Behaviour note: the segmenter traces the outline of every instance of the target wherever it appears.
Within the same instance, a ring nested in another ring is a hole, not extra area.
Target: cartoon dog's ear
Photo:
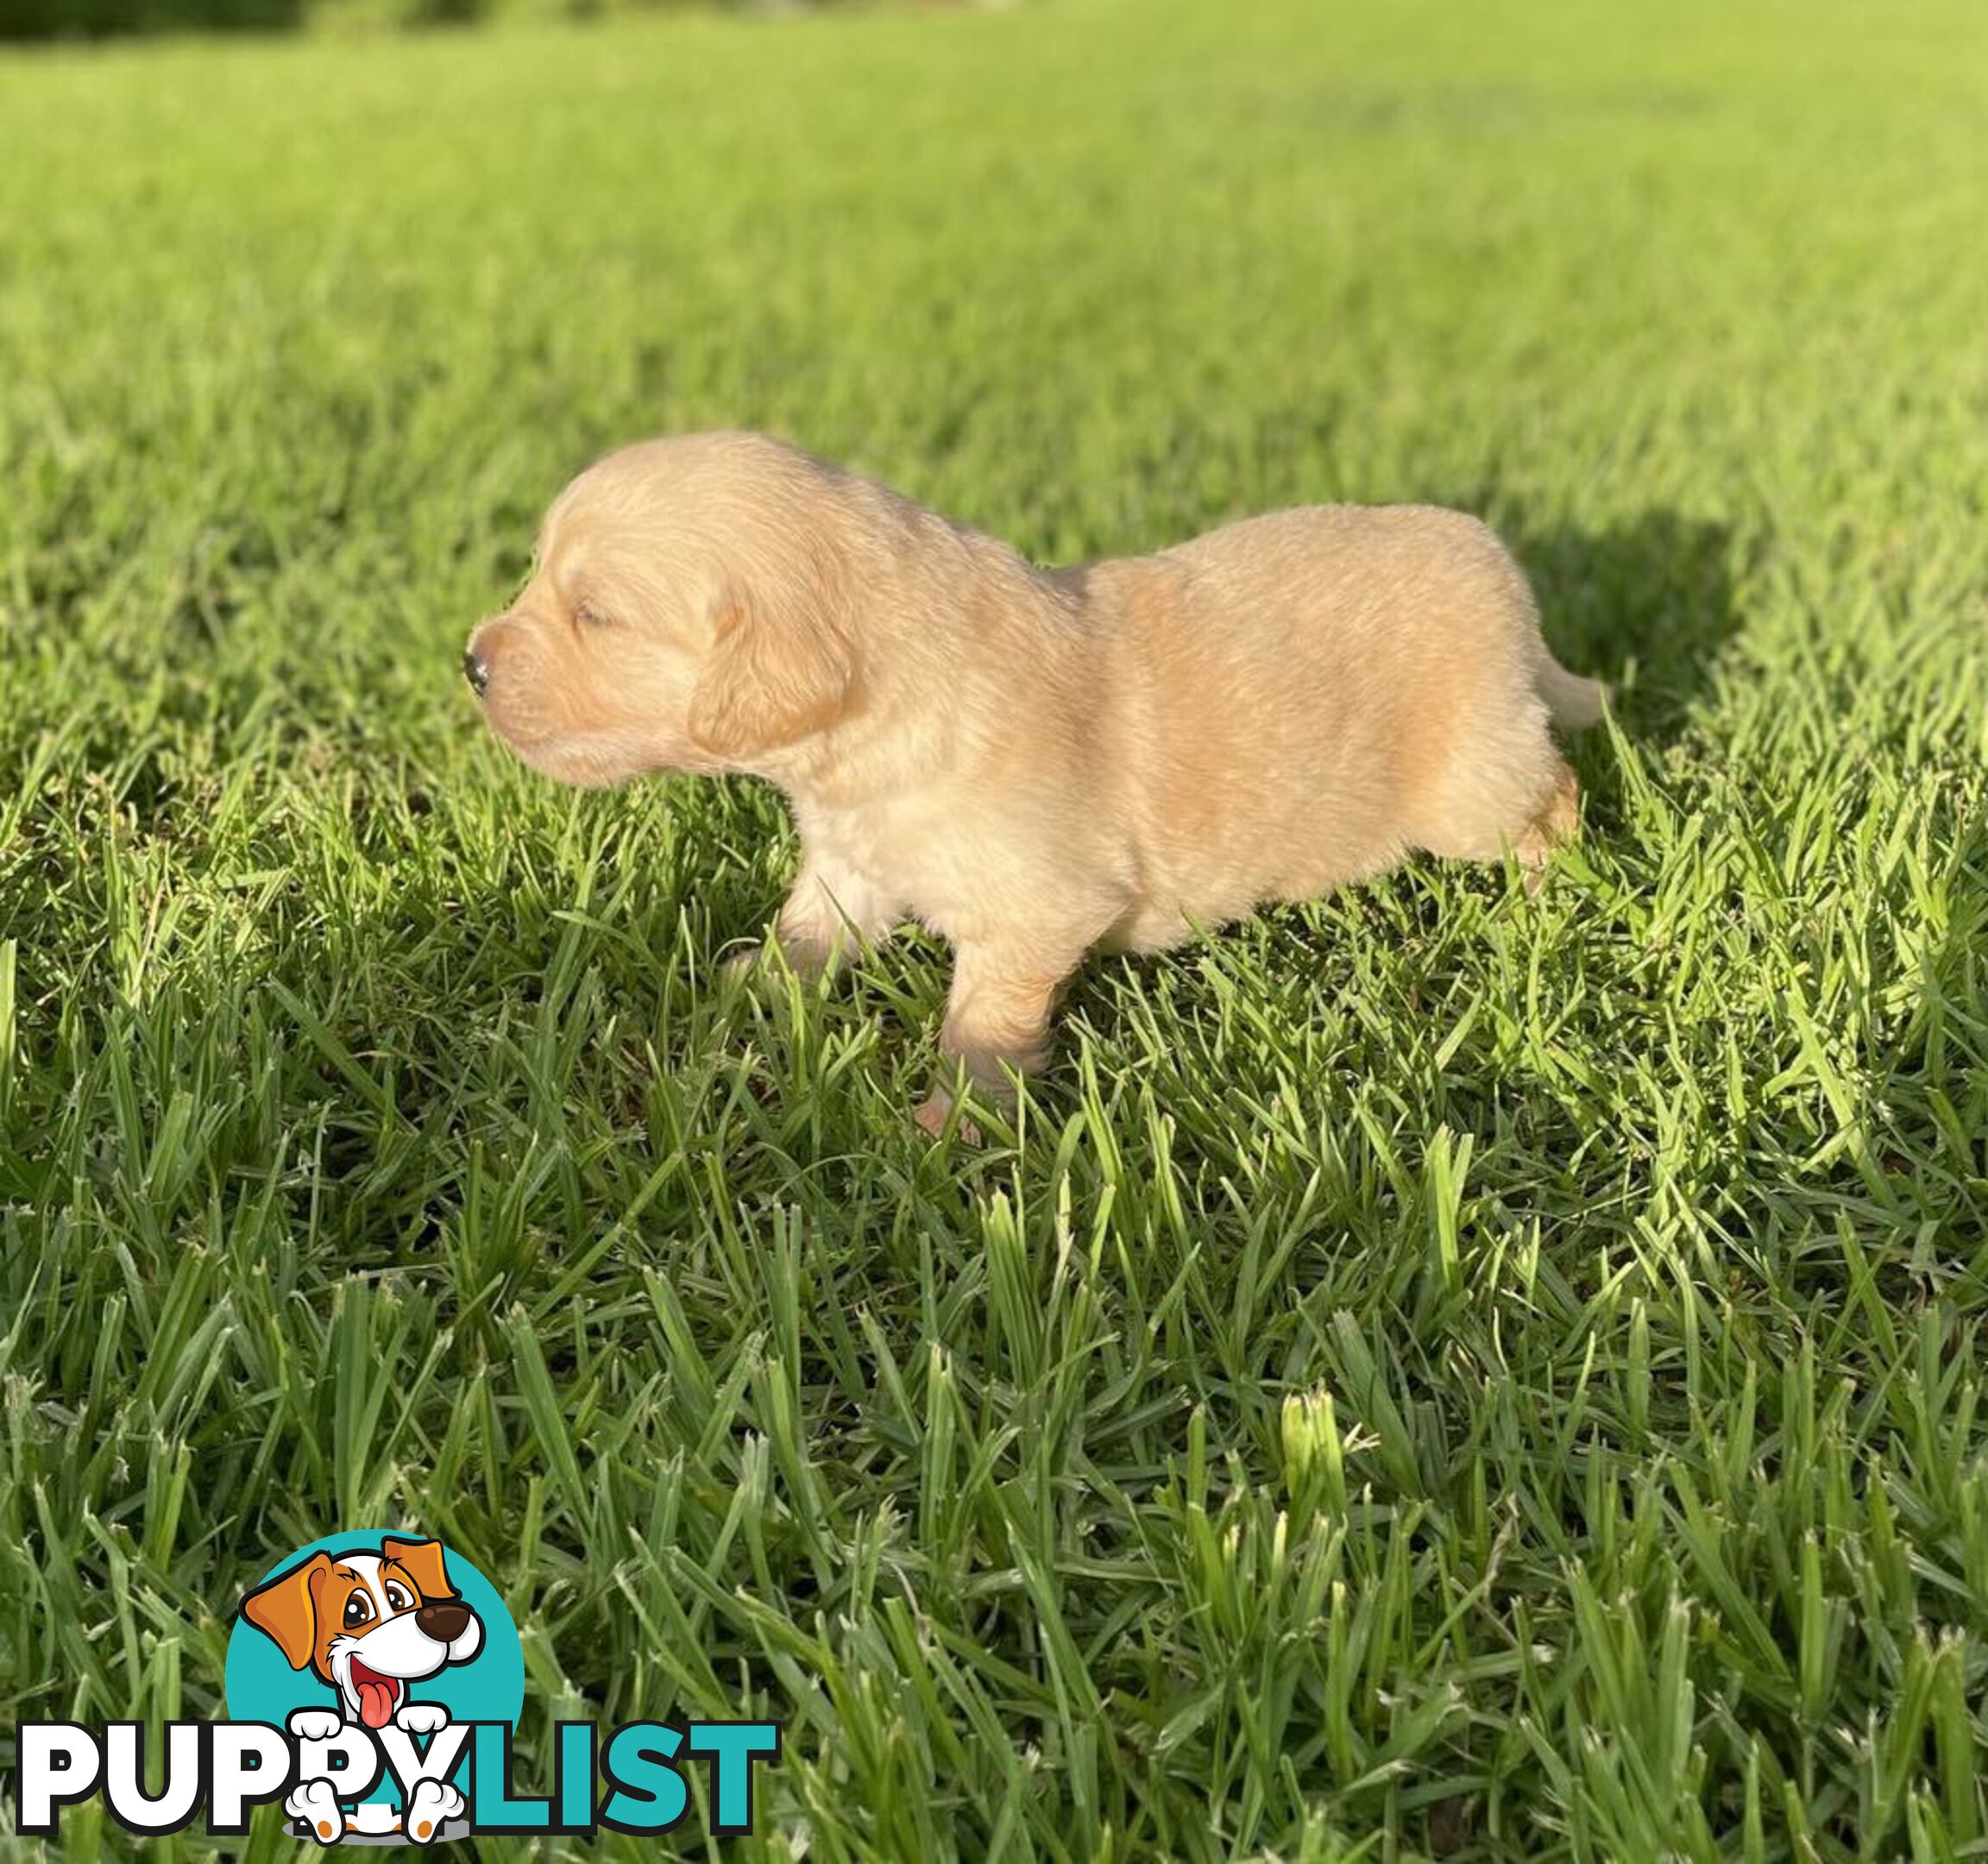
[[[314,1658],[317,1631],[317,1594],[323,1575],[331,1568],[331,1558],[321,1552],[248,1594],[242,1602],[240,1615],[274,1640],[293,1669],[304,1669]]]
[[[423,1601],[433,1601],[456,1596],[456,1590],[448,1580],[443,1548],[437,1540],[411,1542],[386,1539],[381,1542],[381,1558],[404,1568],[414,1580]]]
[[[691,699],[688,719],[689,737],[701,748],[724,757],[745,756],[784,746],[831,726],[845,709],[855,671],[846,628],[826,601],[770,601],[732,591],[718,605],[713,646]]]

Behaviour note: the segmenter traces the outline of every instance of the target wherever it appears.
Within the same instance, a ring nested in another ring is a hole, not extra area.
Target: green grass
[[[1979,9],[1955,3],[1312,7],[1048,0],[1007,12],[651,22],[365,43],[189,44],[0,61],[0,1718],[217,1713],[227,1617],[243,1584],[311,1536],[371,1524],[436,1532],[496,1578],[525,1631],[533,1765],[554,1716],[773,1715],[789,1735],[742,1858],[1980,1859],[1988,1855],[1988,263]],[[720,423],[771,426],[1054,559],[1146,548],[1249,510],[1329,497],[1458,502],[1502,526],[1534,575],[1560,657],[1617,684],[1617,722],[1580,748],[1589,833],[1534,902],[1510,873],[1427,864],[1159,960],[1090,965],[1023,1116],[979,1151],[926,1145],[906,1117],[931,1069],[944,954],[907,934],[839,991],[752,996],[718,967],[773,911],[795,851],[767,794],[689,782],[582,797],[532,779],[488,741],[454,667],[466,629],[515,585],[541,504],[591,454],[630,436]],[[82,1814],[66,1855],[129,1844]]]

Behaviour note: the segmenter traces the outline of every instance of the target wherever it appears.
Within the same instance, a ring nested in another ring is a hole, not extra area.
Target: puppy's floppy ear
[[[456,1590],[447,1577],[443,1548],[438,1541],[408,1542],[385,1538],[381,1544],[381,1558],[402,1567],[415,1581],[417,1590],[424,1601],[434,1601],[456,1596]]]
[[[846,625],[822,605],[764,599],[733,590],[718,605],[714,644],[691,700],[687,727],[695,743],[722,757],[747,755],[790,745],[833,724],[844,709],[855,673]]]
[[[279,1575],[242,1599],[240,1615],[275,1640],[293,1670],[309,1666],[314,1658],[317,1633],[317,1595],[324,1576],[333,1565],[330,1558],[321,1551],[306,1561]]]

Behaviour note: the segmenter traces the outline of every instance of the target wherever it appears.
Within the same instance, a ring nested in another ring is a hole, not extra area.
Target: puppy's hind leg
[[[1543,882],[1547,861],[1552,849],[1576,838],[1579,831],[1579,785],[1573,769],[1563,762],[1558,765],[1555,785],[1544,808],[1513,845],[1513,853],[1524,872],[1524,885],[1528,895],[1537,894]]]
[[[1407,843],[1442,858],[1491,862],[1513,855],[1525,871],[1527,891],[1536,891],[1550,851],[1578,831],[1578,790],[1576,776],[1547,734],[1544,708],[1535,703],[1500,732],[1481,734],[1469,759],[1454,759],[1439,782],[1420,798],[1403,832]]]

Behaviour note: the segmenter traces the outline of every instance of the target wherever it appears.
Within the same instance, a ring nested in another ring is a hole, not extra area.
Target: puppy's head
[[[356,1551],[335,1557],[319,1552],[269,1581],[242,1601],[242,1616],[275,1641],[293,1670],[311,1669],[337,1692],[345,1717],[374,1729],[384,1727],[407,1699],[409,1683],[434,1674],[448,1665],[469,1661],[482,1646],[481,1623],[449,1584],[442,1546],[436,1541],[406,1542],[387,1538],[377,1553]]]
[[[463,669],[493,729],[531,766],[565,781],[606,784],[657,770],[745,770],[834,726],[849,703],[855,675],[849,568],[840,475],[796,450],[756,435],[713,434],[650,443],[613,454],[572,482],[547,513],[531,578],[509,608],[473,633]]]

